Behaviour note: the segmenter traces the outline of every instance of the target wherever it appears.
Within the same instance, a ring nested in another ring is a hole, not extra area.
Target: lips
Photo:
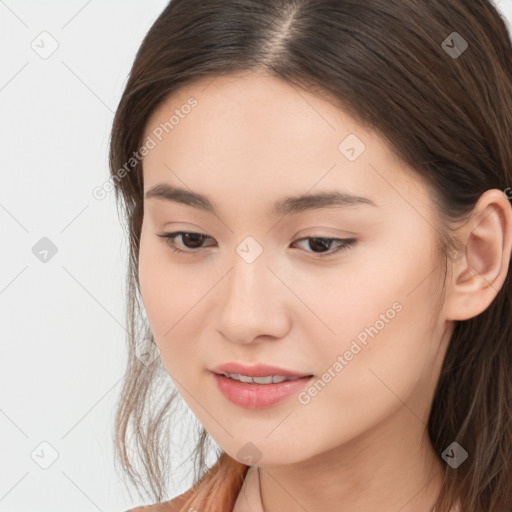
[[[310,381],[312,377],[304,377],[278,383],[266,384],[255,384],[240,382],[212,372],[211,374],[218,388],[225,398],[235,405],[247,409],[264,409],[276,406],[281,402],[285,401],[301,391]]]
[[[237,374],[252,377],[280,376],[293,378],[298,377],[308,377],[313,375],[311,374],[270,365],[260,364],[249,366],[234,362],[227,363],[217,366],[211,369],[212,372],[219,375],[232,374]]]

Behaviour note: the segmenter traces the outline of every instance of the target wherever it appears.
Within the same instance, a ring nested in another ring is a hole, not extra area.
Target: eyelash
[[[352,238],[346,239],[313,236],[311,237],[305,237],[297,240],[296,242],[313,239],[339,242],[340,246],[334,250],[322,253],[317,253],[309,251],[305,251],[316,255],[321,258],[327,258],[346,250],[357,243],[357,239]],[[174,239],[179,236],[184,235],[198,235],[202,237],[212,238],[201,233],[180,231],[178,232],[168,233],[157,235],[159,237],[167,239],[166,242],[169,247],[172,251],[177,253],[192,254],[197,253],[204,249],[204,247],[197,249],[183,250],[178,248],[175,243]]]

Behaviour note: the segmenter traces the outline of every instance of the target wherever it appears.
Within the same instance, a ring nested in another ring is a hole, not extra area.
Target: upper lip
[[[304,373],[286,369],[270,365],[260,364],[252,366],[246,366],[242,364],[234,362],[231,362],[214,367],[211,371],[218,374],[230,373],[233,374],[239,374],[252,377],[263,377],[271,375],[277,375],[287,377],[301,377],[310,376],[313,374]]]

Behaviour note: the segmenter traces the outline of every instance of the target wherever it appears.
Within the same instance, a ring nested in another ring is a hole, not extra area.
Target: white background
[[[134,57],[144,35],[167,4],[167,0],[135,1],[63,0],[48,2],[13,0],[0,0],[0,223],[1,243],[0,288],[0,512],[68,512],[123,511],[143,502],[128,497],[114,468],[111,437],[114,405],[119,393],[125,364],[124,281],[126,262],[125,244],[112,192],[102,201],[93,198],[92,190],[108,178],[107,154],[111,122]],[[57,253],[44,264],[32,252],[33,246],[45,236],[57,247]],[[58,44],[57,50],[45,60],[30,45],[45,38],[44,48],[52,48],[49,36],[38,36],[46,30]],[[169,490],[169,498],[189,488],[192,482],[190,473]],[[59,457],[48,469],[42,469],[32,457],[43,462],[53,451],[41,442],[49,442]],[[512,23],[512,0],[500,0],[499,7]]]

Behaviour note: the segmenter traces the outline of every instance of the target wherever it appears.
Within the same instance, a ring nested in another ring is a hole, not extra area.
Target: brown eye
[[[199,248],[206,237],[207,239],[206,235],[202,235],[197,233],[181,233],[182,240],[187,248],[194,249]]]
[[[319,249],[321,253],[322,252],[328,251],[332,243],[333,239],[319,238],[309,238],[309,245],[313,250],[315,252]]]
[[[199,252],[198,249],[200,250],[203,249],[202,244],[205,240],[211,238],[208,236],[200,233],[188,232],[176,232],[172,233],[168,233],[157,236],[165,238],[167,243],[173,251],[178,252]],[[190,249],[190,251],[183,250],[178,247],[175,240],[178,237],[180,237],[182,241],[182,246],[186,249]]]
[[[323,237],[308,237],[300,239],[295,243],[305,241],[306,241],[308,246],[314,250],[312,251],[307,251],[322,257],[328,257],[347,249],[356,243],[358,239],[342,239]],[[334,242],[337,246],[335,250],[329,249]],[[320,249],[320,253],[316,251]]]

